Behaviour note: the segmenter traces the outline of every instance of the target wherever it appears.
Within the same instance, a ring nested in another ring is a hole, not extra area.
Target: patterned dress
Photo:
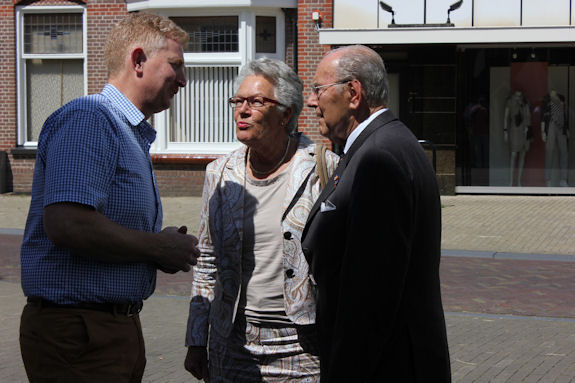
[[[315,171],[316,162],[315,158],[316,146],[306,137],[300,134],[298,148],[287,171],[289,175],[282,205],[281,233],[283,244],[283,297],[285,313],[292,325],[279,325],[253,324],[247,320],[241,308],[242,283],[248,271],[242,269],[242,255],[245,218],[246,147],[241,148],[207,166],[200,223],[199,244],[201,254],[195,267],[186,340],[186,346],[207,346],[209,337],[210,374],[211,382],[315,382],[319,380],[319,362],[315,337],[315,295],[313,282],[309,276],[309,268],[301,247],[301,235],[309,212],[320,192],[319,179]],[[326,152],[328,174],[334,170],[339,159],[334,153]]]

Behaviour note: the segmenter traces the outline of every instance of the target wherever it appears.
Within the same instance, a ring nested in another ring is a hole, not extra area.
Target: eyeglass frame
[[[340,81],[328,84],[320,85],[313,85],[312,84],[311,89],[314,95],[318,98],[319,98],[321,93],[320,94],[321,89],[324,89],[330,87],[330,86],[339,85],[345,84],[353,80],[349,79],[345,79],[347,80],[340,80]]]
[[[276,100],[272,99],[262,96],[257,96],[241,97],[236,96],[228,98],[228,105],[234,109],[241,108],[247,100],[248,107],[254,109],[263,108],[266,102],[276,105],[283,106],[285,107],[285,105]],[[264,104],[260,106],[254,106],[253,103],[256,98],[261,98]],[[241,103],[239,102],[241,99]]]

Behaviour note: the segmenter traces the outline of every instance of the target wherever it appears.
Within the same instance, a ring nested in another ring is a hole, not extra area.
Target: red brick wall
[[[297,63],[295,62],[295,58],[297,55],[297,47],[296,40],[294,37],[294,33],[297,32],[297,10],[293,9],[287,9],[285,12],[285,62],[293,68],[297,70]]]
[[[20,155],[12,155],[10,163],[10,174],[12,177],[12,188],[14,193],[30,193],[32,188],[33,175],[35,159],[35,155],[28,155],[24,156]]]
[[[17,139],[16,132],[16,80],[15,71],[16,67],[15,42],[15,21],[14,6],[12,0],[0,0],[0,36],[3,36],[0,40],[0,105],[3,105],[0,109],[0,151],[7,151],[16,144]]]
[[[88,94],[99,93],[107,81],[107,70],[105,66],[103,50],[105,42],[112,27],[119,21],[128,14],[124,0],[91,0],[87,9],[88,59],[87,65],[88,77]]]
[[[317,65],[324,54],[328,51],[330,47],[319,44],[319,34],[315,29],[315,25],[312,19],[312,12],[319,11],[321,15],[321,27],[330,29],[333,25],[333,0],[299,0],[298,3],[298,73],[304,84],[304,102],[308,97]],[[322,142],[329,145],[329,141],[320,135],[317,125],[316,119],[312,109],[305,107],[299,119],[299,130],[304,131],[306,135],[316,142]]]
[[[169,196],[200,196],[202,192],[205,172],[205,165],[175,164],[155,164],[155,173],[159,189],[162,197]]]
[[[3,105],[0,109],[0,151],[5,151],[9,154],[4,168],[0,169],[2,180],[0,180],[0,185],[8,190],[12,189],[12,178],[11,174],[14,172],[20,172],[20,169],[11,169],[10,163],[14,162],[9,150],[17,144],[17,106],[16,102],[17,98],[16,89],[16,54],[15,21],[14,2],[11,0],[0,0],[0,36],[3,36],[0,40],[0,105]],[[31,171],[26,171],[23,173],[28,173]]]

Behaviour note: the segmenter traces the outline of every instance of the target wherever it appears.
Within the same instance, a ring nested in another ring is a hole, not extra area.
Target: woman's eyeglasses
[[[246,101],[249,107],[250,108],[254,108],[256,109],[264,107],[267,104],[284,105],[276,100],[261,96],[252,96],[248,97],[233,97],[229,98],[228,103],[230,107],[235,108],[239,108],[243,106]]]

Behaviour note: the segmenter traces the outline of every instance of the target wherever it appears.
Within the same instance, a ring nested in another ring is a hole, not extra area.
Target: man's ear
[[[353,109],[357,109],[360,105],[363,98],[364,97],[362,91],[362,85],[357,79],[353,79],[355,80],[352,80],[346,84],[347,89],[350,94],[350,107]]]
[[[142,48],[138,47],[132,50],[131,55],[131,66],[132,68],[135,72],[138,77],[141,77],[143,74],[143,65],[146,60],[146,56]]]

